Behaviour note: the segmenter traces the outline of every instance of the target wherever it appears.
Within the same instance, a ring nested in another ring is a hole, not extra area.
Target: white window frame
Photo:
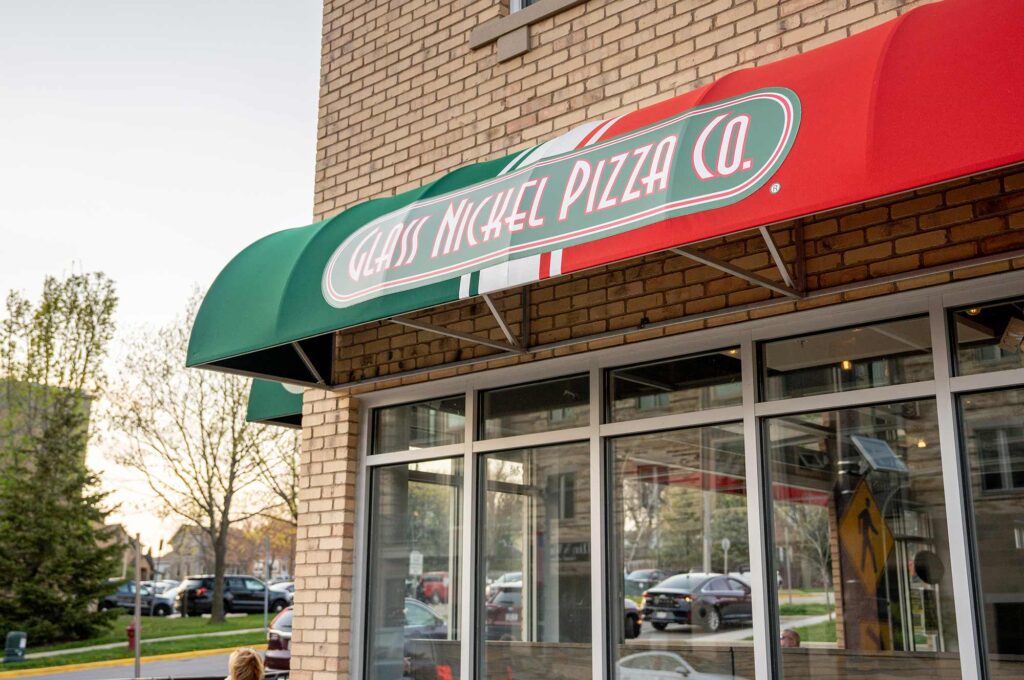
[[[755,679],[775,680],[780,651],[773,635],[778,626],[773,619],[775,584],[766,569],[765,471],[760,449],[760,420],[781,413],[837,409],[864,404],[929,398],[936,400],[961,672],[965,680],[982,676],[981,637],[969,556],[973,548],[969,534],[955,401],[958,393],[1024,385],[1024,368],[961,376],[951,375],[949,311],[953,308],[1020,296],[1024,290],[1024,272],[1017,271],[765,318],[566,356],[358,395],[360,427],[350,655],[350,676],[361,677],[365,661],[369,468],[456,456],[463,457],[463,483],[460,603],[461,680],[473,680],[476,660],[476,529],[478,460],[481,453],[589,440],[591,457],[591,552],[593,679],[611,678],[609,644],[617,622],[608,622],[608,569],[605,541],[608,512],[605,488],[605,442],[608,437],[726,422],[742,422],[744,432],[753,619]],[[934,380],[766,402],[757,402],[757,342],[907,316],[929,314],[935,375]],[[605,374],[607,369],[738,346],[742,349],[742,405],[604,424]],[[481,390],[582,373],[590,375],[590,423],[585,427],[477,441],[477,400]],[[465,443],[412,451],[369,455],[371,409],[460,394],[465,394]]]

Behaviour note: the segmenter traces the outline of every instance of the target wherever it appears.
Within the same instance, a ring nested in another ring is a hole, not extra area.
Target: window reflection
[[[761,347],[762,398],[769,400],[808,396],[929,380],[934,377],[929,322],[926,316],[885,322],[766,342]]]
[[[617,565],[619,591],[612,608],[613,621],[623,620],[623,627],[616,626],[615,673],[620,680],[659,678],[753,678],[752,619],[743,435],[740,423],[709,427],[702,427],[617,438],[611,441],[612,497],[614,516],[613,563]]]
[[[609,417],[611,422],[738,405],[742,400],[741,365],[738,347],[709,353],[612,369],[608,373],[608,381],[610,412]]]
[[[485,439],[559,430],[583,426],[589,424],[589,375],[575,376],[491,390],[481,393],[481,438]]]
[[[377,680],[397,680],[408,678],[458,677],[460,662],[458,635],[459,606],[458,601],[459,529],[461,517],[462,459],[444,459],[372,469],[367,614],[367,677]]]
[[[480,618],[483,624],[483,677],[505,680],[510,677],[557,679],[590,677],[591,655],[590,520],[589,443],[575,443],[531,449],[494,453],[481,457],[486,493],[483,498],[481,540],[483,588]]]
[[[956,341],[957,374],[966,375],[1024,367],[1024,299],[1009,302],[980,306],[973,306],[953,312]]]
[[[967,395],[961,398],[966,455],[970,472],[970,485],[976,544],[976,558],[984,624],[989,675],[995,680],[1018,678],[1024,674],[1024,388]]]
[[[465,435],[464,415],[465,397],[458,396],[380,408],[374,410],[373,440],[372,452],[376,454],[411,450],[462,443]]]
[[[922,400],[772,418],[764,423],[773,484],[773,522],[775,545],[772,555],[779,568],[779,628],[786,636],[782,659],[785,678],[839,677],[853,658],[862,672],[884,673],[889,678],[960,678],[941,466],[934,400]]]

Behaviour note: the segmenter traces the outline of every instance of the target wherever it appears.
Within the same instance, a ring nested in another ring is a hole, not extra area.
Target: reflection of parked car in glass
[[[618,660],[616,676],[618,680],[742,680],[739,676],[704,673],[696,671],[688,662],[676,653],[659,651],[635,653]]]
[[[509,583],[518,583],[522,581],[522,572],[508,572],[503,574],[496,579],[492,581],[486,586],[485,591],[486,596],[488,599],[496,588]]]
[[[737,578],[749,585],[751,582],[752,574],[748,567],[744,566],[737,572],[729,572],[729,576]],[[777,588],[782,589],[783,581],[781,574],[776,570],[776,578]]]
[[[625,618],[624,623],[624,635],[625,639],[633,639],[640,636],[642,623],[641,612],[637,604],[630,600],[625,598],[624,605]]]
[[[434,613],[432,609],[412,598],[406,598],[404,602],[404,635],[407,645],[406,652],[407,666],[415,665],[415,659],[408,659],[414,652],[409,649],[408,644],[410,640],[445,640],[448,636],[447,624],[441,617]],[[272,620],[269,627],[267,641],[267,649],[264,659],[264,668],[278,670],[290,670],[290,645],[292,634],[293,608],[288,606]]]
[[[625,595],[632,596],[638,595],[650,587],[659,583],[670,576],[679,572],[665,569],[639,569],[631,572],[625,576]]]
[[[492,589],[492,594],[486,605],[485,621],[486,625],[486,638],[492,640],[517,640],[521,639],[522,583],[506,583]]]
[[[709,632],[718,631],[725,623],[752,622],[752,611],[750,587],[738,579],[718,574],[706,574],[694,573],[677,575],[669,578],[643,594],[643,618],[651,622],[656,629],[663,630],[671,623],[690,625],[700,625]]]
[[[421,582],[421,588],[420,599],[431,602],[435,604],[448,601],[449,576],[447,572],[428,572],[423,574]]]

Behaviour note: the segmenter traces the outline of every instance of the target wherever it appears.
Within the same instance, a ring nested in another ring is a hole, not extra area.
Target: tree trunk
[[[226,559],[227,541],[227,531],[219,531],[213,536],[214,550],[214,589],[211,610],[211,623],[219,623],[225,620],[224,600],[224,580]]]

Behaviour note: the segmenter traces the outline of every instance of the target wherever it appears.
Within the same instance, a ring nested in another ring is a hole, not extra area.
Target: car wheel
[[[287,605],[286,601],[282,600],[274,600],[271,606],[271,610],[276,613],[280,612],[285,609]]]
[[[668,624],[664,622],[653,622],[652,624],[655,629],[660,631],[664,631],[666,629]]]
[[[708,609],[704,619],[703,626],[706,631],[711,632],[716,632],[720,630],[722,625],[722,621],[720,613],[716,608],[713,607]]]
[[[442,601],[441,600],[439,593],[435,590],[432,594],[430,599],[433,604],[438,604]]]
[[[171,614],[171,609],[166,605],[158,605],[154,610],[154,615],[163,617]]]
[[[627,615],[625,618],[625,626],[624,635],[625,639],[633,639],[639,637],[640,631],[640,624],[635,615]]]

